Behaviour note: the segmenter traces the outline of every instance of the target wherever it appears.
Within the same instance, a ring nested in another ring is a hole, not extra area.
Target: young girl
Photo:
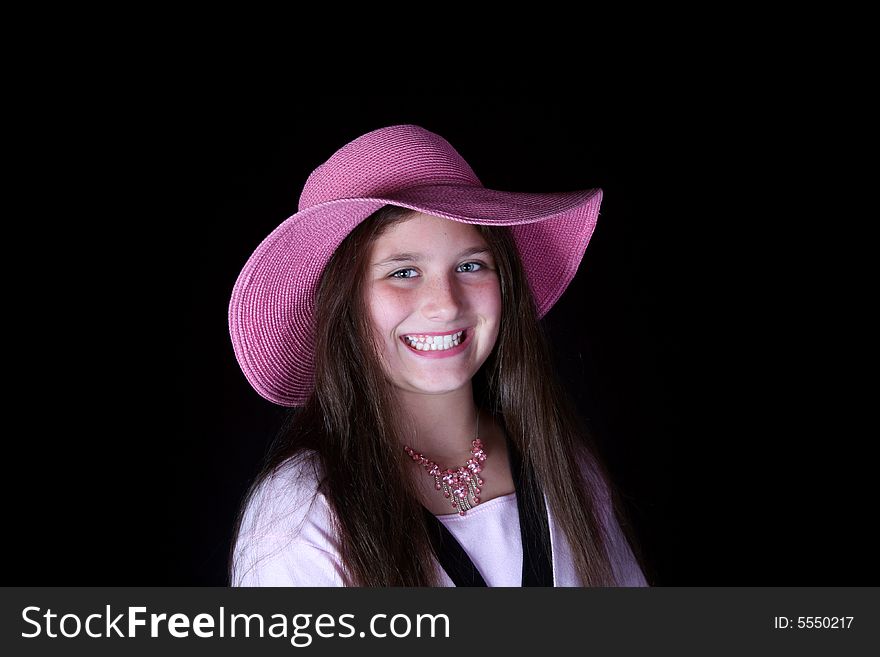
[[[598,217],[601,189],[541,194],[501,192],[484,188],[465,160],[441,137],[416,125],[397,125],[369,132],[342,147],[307,179],[297,213],[278,226],[251,255],[234,285],[228,321],[236,358],[253,389],[273,403],[294,408],[243,502],[230,555],[230,583],[235,586],[647,586],[609,478],[566,393],[555,378],[548,342],[539,321],[565,290],[578,268]]]

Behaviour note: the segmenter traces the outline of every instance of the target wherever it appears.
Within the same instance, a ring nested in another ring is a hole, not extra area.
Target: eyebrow
[[[392,263],[409,262],[420,262],[423,258],[422,254],[416,253],[396,253],[379,262],[373,264],[374,267],[381,267]],[[472,246],[459,253],[457,258],[461,258],[480,253],[491,253],[490,249],[486,246]]]

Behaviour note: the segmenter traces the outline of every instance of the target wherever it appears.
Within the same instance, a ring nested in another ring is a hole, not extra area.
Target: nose
[[[423,286],[422,313],[425,318],[445,322],[456,318],[459,314],[463,299],[462,294],[454,273],[449,275],[438,274],[431,277],[427,285]]]

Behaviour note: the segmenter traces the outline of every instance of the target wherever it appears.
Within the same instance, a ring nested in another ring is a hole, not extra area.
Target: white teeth
[[[412,347],[420,351],[435,350],[445,350],[459,345],[463,334],[461,331],[457,333],[440,336],[404,336],[405,342]]]

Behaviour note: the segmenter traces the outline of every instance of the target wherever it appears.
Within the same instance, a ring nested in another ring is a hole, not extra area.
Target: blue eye
[[[457,271],[461,271],[461,273],[474,273],[482,269],[484,265],[478,262],[465,262],[458,266]],[[405,268],[396,271],[389,275],[389,277],[403,280],[413,278],[415,277],[412,275],[403,275],[407,272],[415,272],[416,270],[412,268]],[[460,268],[467,268],[463,270]]]

